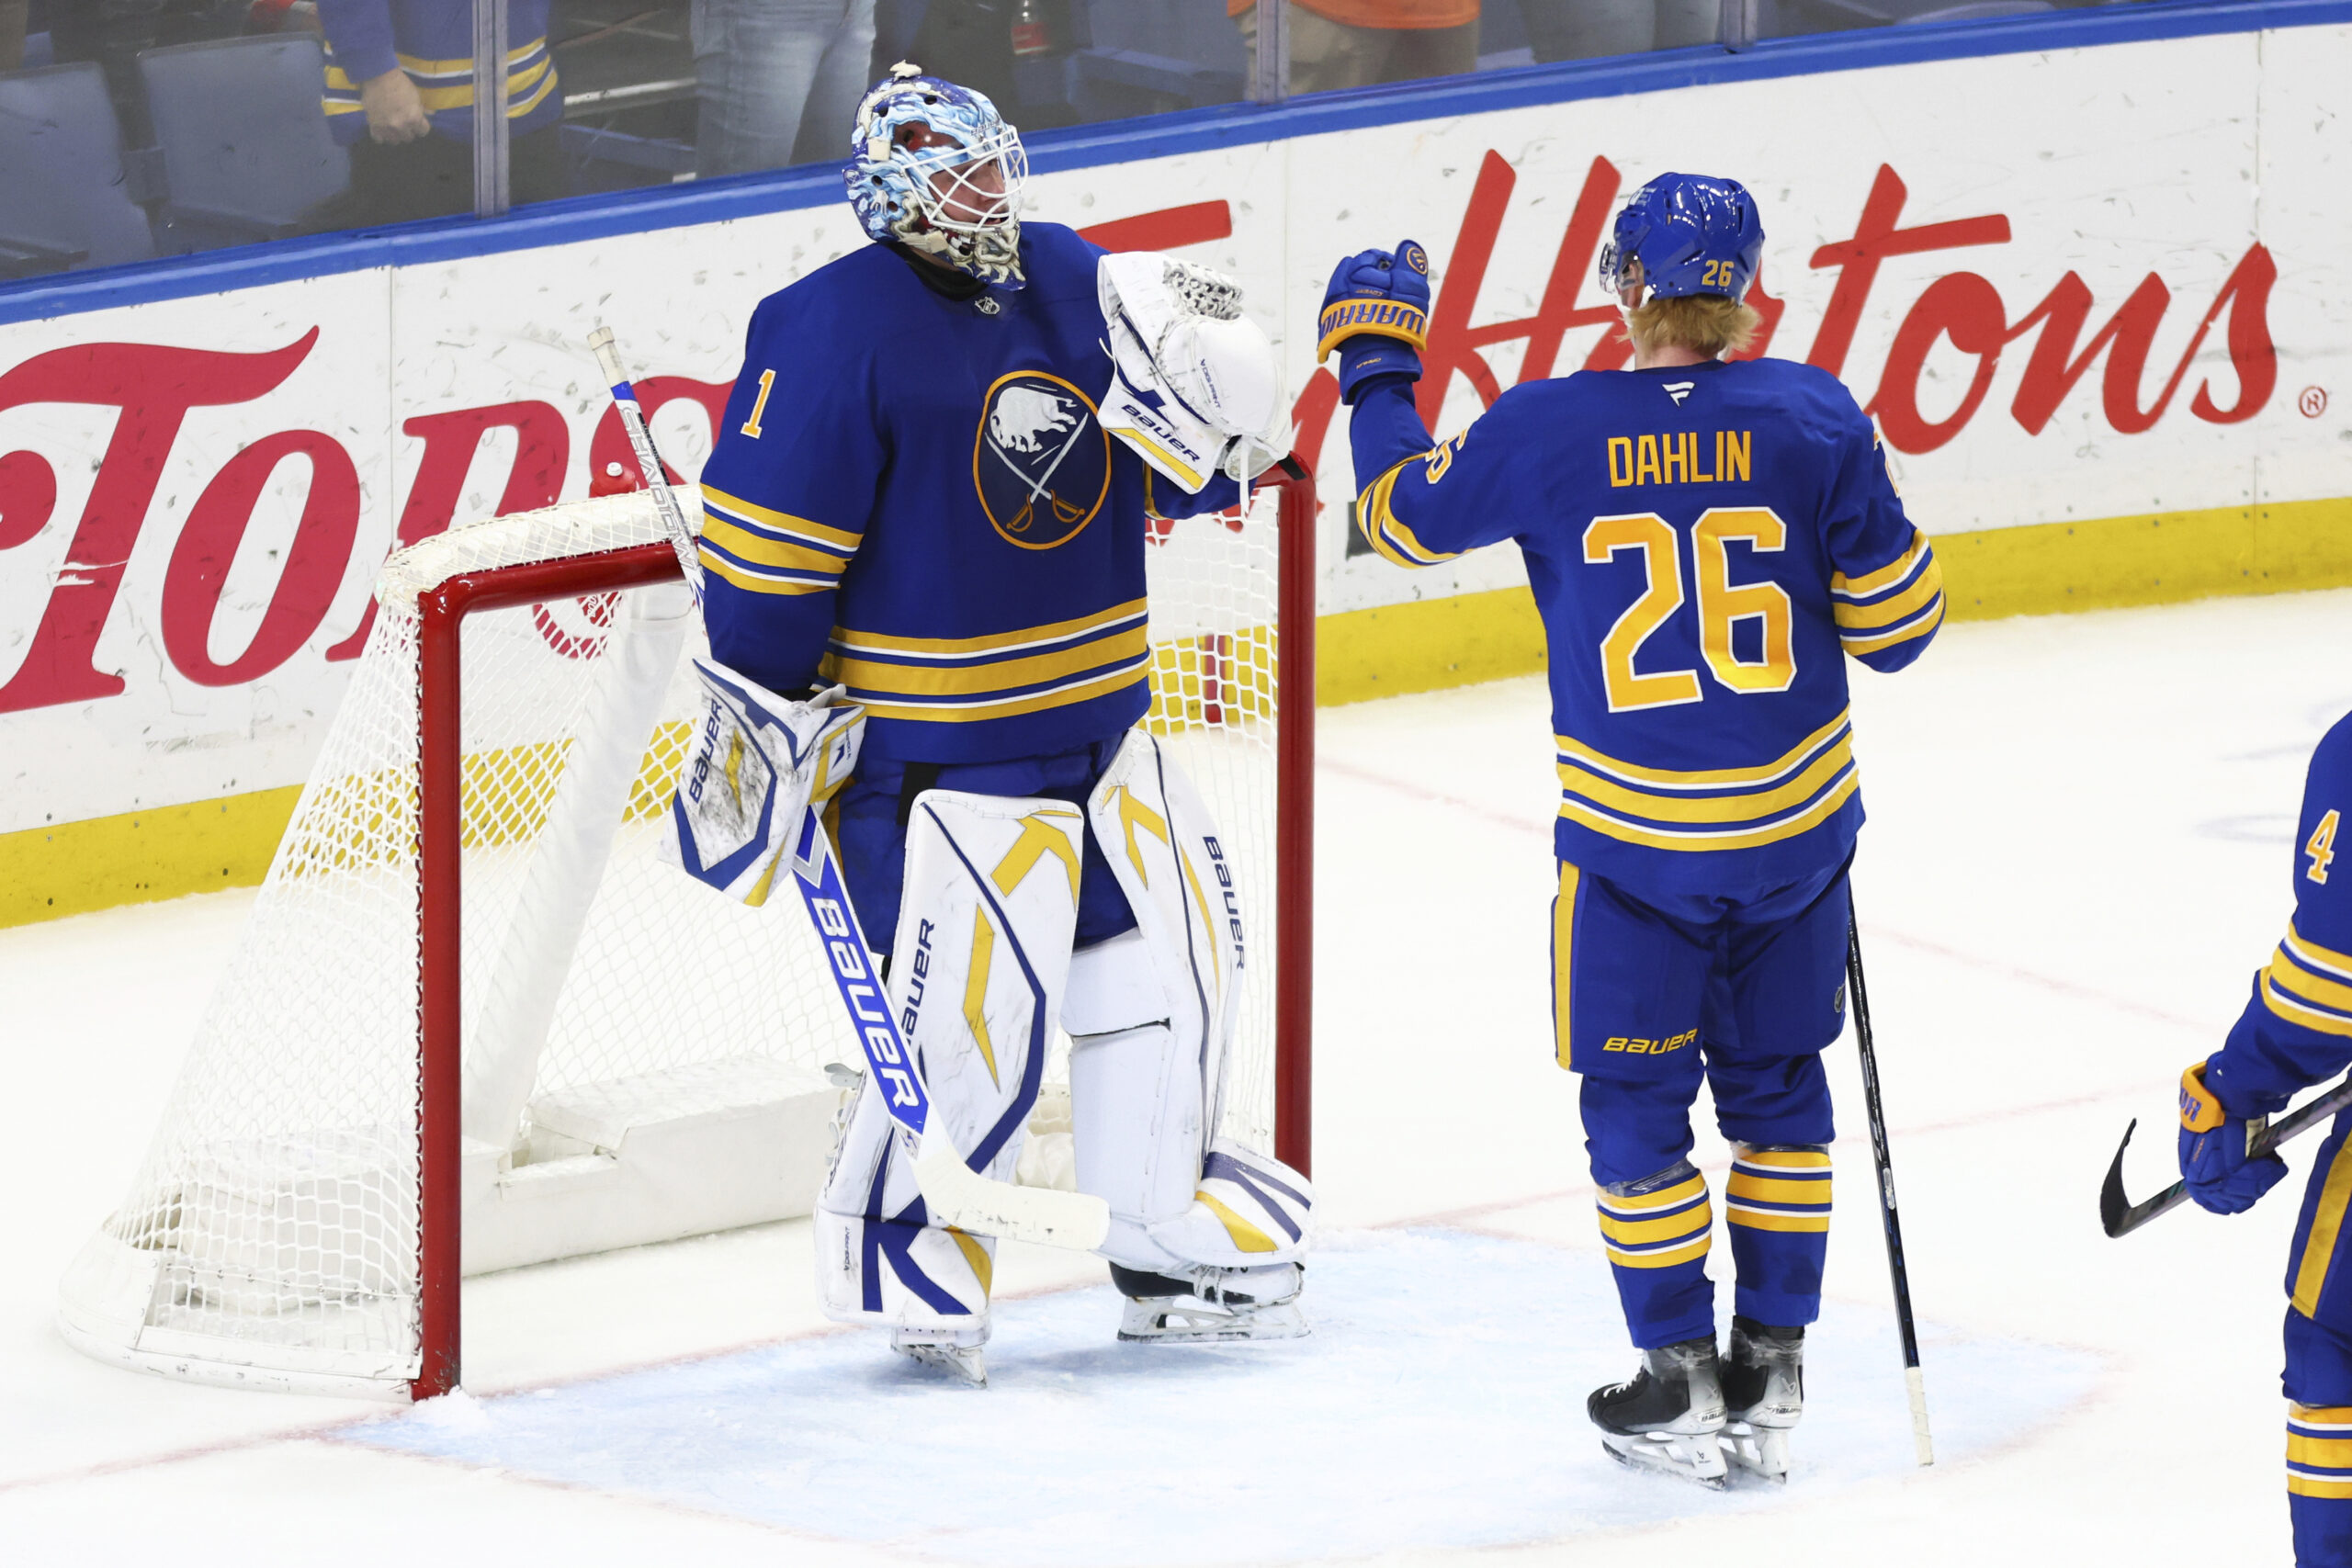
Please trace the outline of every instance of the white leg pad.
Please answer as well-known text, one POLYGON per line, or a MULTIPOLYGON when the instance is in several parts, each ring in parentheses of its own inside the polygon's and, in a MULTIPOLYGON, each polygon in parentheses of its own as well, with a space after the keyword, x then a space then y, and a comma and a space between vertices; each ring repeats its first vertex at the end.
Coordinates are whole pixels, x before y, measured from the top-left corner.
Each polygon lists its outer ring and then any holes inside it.
POLYGON ((1064 1021, 1073 1036, 1071 1079, 1079 1188, 1106 1199, 1114 1214, 1103 1254, 1126 1267, 1162 1273, 1204 1265, 1229 1268, 1285 1264, 1304 1255, 1309 1237, 1312 1193, 1304 1177, 1252 1151, 1214 1141, 1249 948, 1229 854, 1188 780, 1147 732, 1132 731, 1089 797, 1091 826, 1138 921, 1136 932, 1089 950, 1075 965, 1064 1021))
MULTIPOLYGON (((987 796, 933 790, 917 796, 909 825, 906 876, 889 989, 906 1042, 922 1062, 932 1101, 926 1141, 944 1135, 972 1169, 993 1179, 1011 1180, 1043 1077, 1047 1047, 1068 976, 1080 874, 1084 819, 1067 801, 987 796)), ((968 1327, 986 1314, 994 1240, 930 1224, 914 1179, 912 1141, 888 1117, 870 1081, 862 1089, 818 1205, 816 1263, 828 1316, 910 1327, 968 1327)))

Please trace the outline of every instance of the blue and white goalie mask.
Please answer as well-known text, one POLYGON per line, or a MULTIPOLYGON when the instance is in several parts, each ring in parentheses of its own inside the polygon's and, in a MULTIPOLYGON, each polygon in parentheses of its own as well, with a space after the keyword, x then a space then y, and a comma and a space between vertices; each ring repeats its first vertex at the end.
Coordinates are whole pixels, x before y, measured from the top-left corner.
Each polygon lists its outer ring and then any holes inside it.
POLYGON ((671 832, 662 840, 660 857, 731 897, 754 907, 763 904, 808 808, 829 799, 848 783, 856 765, 865 710, 854 705, 828 705, 829 693, 809 703, 781 698, 717 661, 697 657, 693 661, 706 698, 671 807, 671 832))
POLYGON ((865 231, 876 241, 894 241, 933 255, 985 283, 1007 289, 1024 287, 1019 254, 1019 213, 1027 175, 1025 154, 1017 131, 1002 118, 988 96, 900 63, 862 100, 856 111, 851 156, 842 167, 845 189, 865 231))

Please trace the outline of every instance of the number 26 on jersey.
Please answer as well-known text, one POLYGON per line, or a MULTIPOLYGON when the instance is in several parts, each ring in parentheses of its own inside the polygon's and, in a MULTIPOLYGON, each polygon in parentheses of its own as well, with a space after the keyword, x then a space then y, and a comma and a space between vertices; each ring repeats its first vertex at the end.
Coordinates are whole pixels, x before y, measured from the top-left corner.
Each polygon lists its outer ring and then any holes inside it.
MULTIPOLYGON (((1713 678, 1735 694, 1787 691, 1797 674, 1792 647, 1792 605, 1785 590, 1771 581, 1734 584, 1729 578, 1728 546, 1743 541, 1758 553, 1778 553, 1785 547, 1787 526, 1770 508, 1709 508, 1691 529, 1702 653, 1713 678), (1759 621, 1761 657, 1754 661, 1739 660, 1733 648, 1735 625, 1748 618, 1759 621)), ((1687 598, 1676 528, 1658 513, 1634 513, 1594 518, 1583 536, 1583 559, 1589 564, 1607 564, 1622 552, 1639 552, 1645 571, 1645 589, 1614 623, 1599 648, 1610 711, 1621 712, 1702 701, 1704 694, 1697 670, 1680 669, 1637 673, 1634 663, 1643 645, 1681 608, 1687 598)))

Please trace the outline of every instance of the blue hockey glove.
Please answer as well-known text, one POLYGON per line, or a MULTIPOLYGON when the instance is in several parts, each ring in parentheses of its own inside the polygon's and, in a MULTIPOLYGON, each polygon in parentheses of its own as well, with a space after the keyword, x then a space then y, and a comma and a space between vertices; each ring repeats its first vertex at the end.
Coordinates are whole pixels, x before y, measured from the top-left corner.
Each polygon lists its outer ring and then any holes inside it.
POLYGON ((2203 1080, 2207 1063, 2199 1061, 2183 1073, 2180 1094, 2179 1166, 2193 1201, 2207 1211, 2227 1214, 2246 1211, 2287 1173, 2284 1162, 2274 1154, 2249 1160, 2246 1150, 2252 1128, 2247 1118, 2231 1116, 2203 1080))
POLYGON ((1338 349, 1340 355, 1340 379, 1342 400, 1352 406, 1363 389, 1377 377, 1397 375, 1418 380, 1422 369, 1419 352, 1425 348, 1430 301, 1427 252, 1414 241, 1400 241, 1395 253, 1369 249, 1341 262, 1334 271, 1319 314, 1317 361, 1338 349))

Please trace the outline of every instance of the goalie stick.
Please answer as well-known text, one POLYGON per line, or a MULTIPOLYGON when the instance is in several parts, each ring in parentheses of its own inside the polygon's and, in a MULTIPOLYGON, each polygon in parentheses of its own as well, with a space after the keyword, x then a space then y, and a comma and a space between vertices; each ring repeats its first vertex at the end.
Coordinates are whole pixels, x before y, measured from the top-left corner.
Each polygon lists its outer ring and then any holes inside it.
POLYGON ((1885 1123, 1857 924, 1849 914, 1848 978, 1893 1290, 1896 1311, 1917 1464, 1932 1465, 1933 1452, 1920 1359, 1891 1166, 1891 1152, 1885 1123))
MULTIPOLYGON (((2177 1180, 2154 1196, 2137 1204, 2128 1202, 2122 1179, 2122 1160, 2137 1124, 2135 1118, 2129 1125, 2103 1182, 2100 1197, 2100 1217, 2104 1232, 2109 1238, 2121 1237, 2180 1204, 2188 1196, 2187 1180, 2177 1180)), ((2314 1099, 2275 1122, 2249 1122, 2248 1159, 2268 1156, 2280 1145, 2352 1105, 2352 1079, 2328 1093, 2314 1099)))
MULTIPOLYGON (((811 801, 795 835, 791 869, 807 913, 827 954, 842 1004, 889 1115, 917 1143, 912 1170, 932 1222, 946 1227, 1073 1249, 1092 1251, 1106 1238, 1111 1219, 1107 1203, 1097 1196, 997 1181, 970 1169, 944 1132, 926 1135, 930 1100, 918 1059, 905 1045, 820 818, 820 806, 811 801)), ((588 339, 609 386, 639 466, 699 606, 702 600, 702 578, 694 540, 668 484, 609 328, 599 325, 588 339)))

